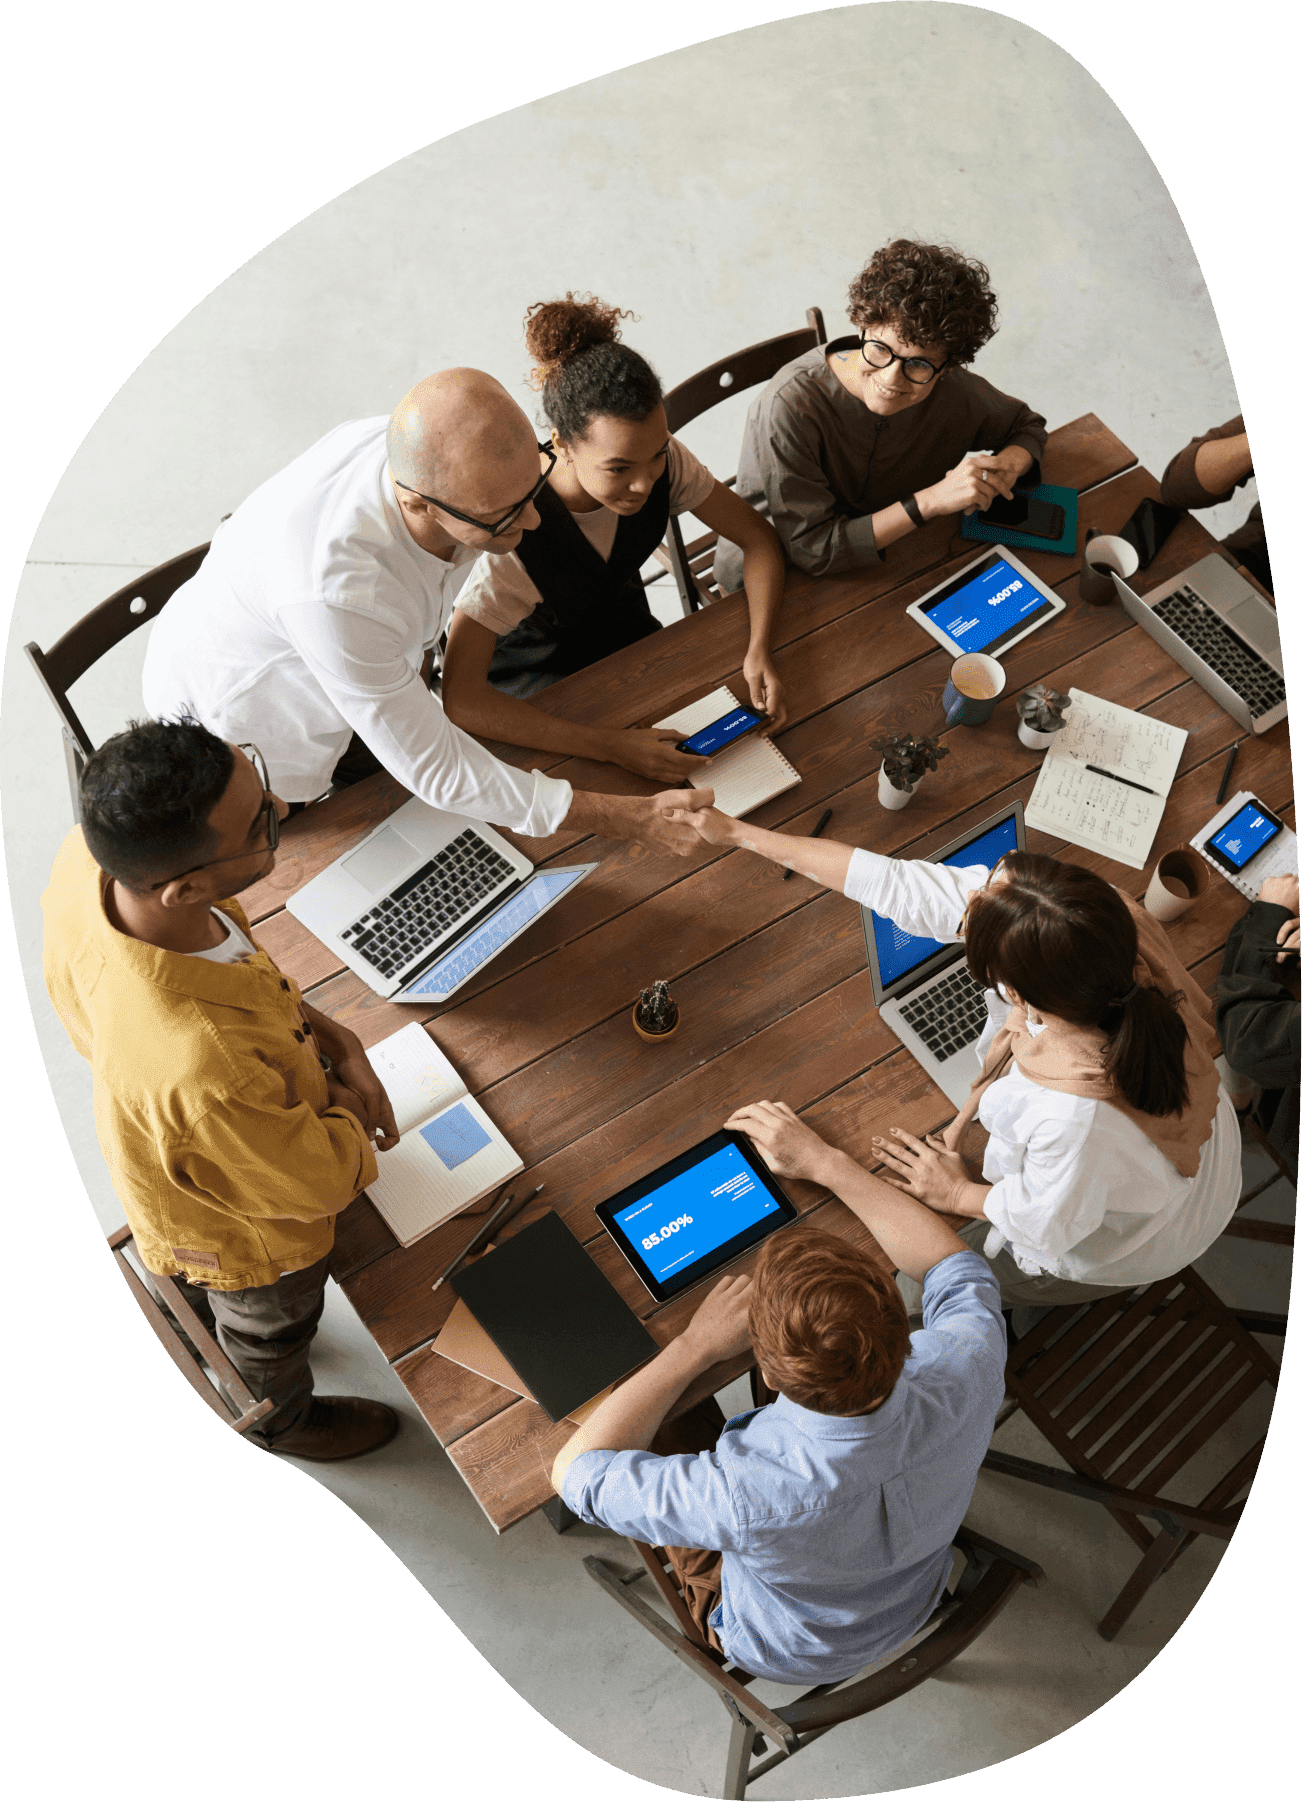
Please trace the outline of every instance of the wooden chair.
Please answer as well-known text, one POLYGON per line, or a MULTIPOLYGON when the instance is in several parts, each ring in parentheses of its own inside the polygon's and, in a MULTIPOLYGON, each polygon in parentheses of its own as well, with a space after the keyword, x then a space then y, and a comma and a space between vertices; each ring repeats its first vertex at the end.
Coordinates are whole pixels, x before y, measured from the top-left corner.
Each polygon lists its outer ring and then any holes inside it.
POLYGON ((241 1434, 273 1412, 274 1404, 270 1399, 256 1400, 184 1293, 183 1285, 175 1279, 149 1273, 148 1284, 127 1254, 135 1245, 130 1227, 124 1226, 109 1236, 108 1243, 131 1292, 169 1356, 209 1407, 241 1434), (210 1367, 220 1387, 215 1387, 203 1371, 200 1358, 210 1367), (148 1285, 152 1284, 165 1298, 166 1310, 148 1285))
POLYGON ((868 1714, 913 1689, 948 1664, 978 1637, 1025 1582, 1040 1587, 1046 1580, 1040 1566, 964 1527, 953 1542, 966 1561, 957 1583, 919 1633, 880 1670, 853 1681, 815 1686, 789 1704, 770 1710, 746 1687, 755 1680, 712 1649, 693 1622, 664 1550, 631 1540, 645 1567, 624 1573, 592 1555, 584 1559, 584 1567, 600 1587, 717 1694, 733 1720, 722 1796, 742 1799, 749 1783, 791 1757, 838 1724, 868 1714), (671 1611, 672 1622, 631 1590, 632 1585, 649 1573, 671 1611), (767 1738, 776 1749, 765 1757, 767 1738))
POLYGON ((95 747, 68 698, 68 691, 97 661, 139 627, 157 615, 174 591, 195 574, 210 548, 205 543, 153 569, 104 600, 67 631, 44 653, 33 640, 23 647, 54 706, 61 722, 74 822, 80 822, 78 787, 82 769, 95 747))
POLYGON ((1253 1338, 1251 1330, 1278 1330, 1252 1316, 1235 1316, 1191 1267, 1167 1279, 1090 1304, 1055 1307, 1010 1349, 1005 1379, 1009 1399, 996 1427, 1020 1407, 1071 1470, 1063 1471, 991 1449, 982 1468, 1100 1503, 1141 1550, 1141 1560, 1098 1626, 1102 1637, 1112 1640, 1157 1577, 1202 1533, 1227 1542, 1233 1534, 1265 1442, 1265 1432, 1232 1461, 1195 1506, 1173 1499, 1165 1491, 1197 1454, 1214 1463, 1213 1438, 1261 1389, 1275 1389, 1279 1370, 1253 1338))
MULTIPOLYGON (((787 362, 828 340, 820 308, 807 309, 807 326, 758 343, 714 363, 676 386, 664 398, 669 431, 675 433, 711 408, 735 394, 769 381, 787 362)), ((717 534, 708 532, 685 546, 678 520, 671 517, 667 548, 669 565, 678 588, 685 616, 720 596, 711 571, 717 534)), ((726 481, 730 487, 735 481, 735 474, 726 481)))

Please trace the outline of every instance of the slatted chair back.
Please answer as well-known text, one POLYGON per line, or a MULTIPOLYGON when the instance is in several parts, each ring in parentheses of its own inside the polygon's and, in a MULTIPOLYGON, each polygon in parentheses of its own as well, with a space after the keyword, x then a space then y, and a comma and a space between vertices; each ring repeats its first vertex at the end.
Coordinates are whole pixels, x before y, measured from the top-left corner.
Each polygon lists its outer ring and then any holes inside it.
MULTIPOLYGON (((828 340, 820 308, 807 309, 807 326, 749 346, 732 357, 721 359, 678 384, 664 398, 669 432, 675 433, 724 400, 770 380, 788 362, 828 340)), ((713 578, 713 556, 718 534, 707 533, 685 545, 677 519, 670 519, 668 556, 686 615, 720 595, 713 578)), ((730 487, 735 481, 735 475, 726 480, 730 487)))
POLYGON ((1038 1565, 964 1527, 953 1542, 965 1561, 958 1583, 917 1635, 886 1667, 854 1682, 814 1685, 791 1703, 770 1710, 747 1687, 754 1679, 709 1647, 693 1622, 664 1550, 632 1541, 645 1568, 622 1574, 592 1555, 583 1560, 588 1573, 616 1601, 719 1696, 732 1721, 723 1797, 744 1798, 748 1784, 782 1763, 834 1727, 867 1714, 904 1695, 951 1662, 987 1628, 1023 1584, 1042 1585, 1046 1578, 1038 1565), (648 1571, 669 1606, 674 1625, 630 1589, 648 1571))
POLYGON ((1008 1393, 1071 1469, 1066 1473, 991 1449, 984 1468, 1098 1501, 1142 1552, 1140 1562, 1098 1627, 1103 1638, 1112 1639, 1157 1577, 1203 1532, 1224 1541, 1231 1538, 1260 1457, 1265 1431, 1244 1452, 1216 1438, 1257 1396, 1272 1402, 1279 1370, 1248 1331, 1194 1270, 1187 1268, 1166 1280, 1085 1305, 1055 1307, 1010 1349, 1005 1378, 1008 1393), (1217 1479, 1195 1506, 1169 1496, 1168 1489, 1197 1457, 1202 1479, 1220 1464, 1217 1479))
POLYGON ((82 769, 95 748, 84 725, 69 701, 68 690, 104 655, 159 613, 170 596, 196 573, 210 546, 205 543, 164 563, 115 592, 64 633, 47 652, 34 641, 24 645, 25 652, 60 717, 75 822, 80 819, 78 786, 82 769))
POLYGON ((273 1411, 272 1400, 256 1400, 184 1293, 184 1287, 175 1279, 151 1274, 149 1282, 166 1295, 166 1309, 160 1304, 129 1255, 135 1245, 130 1227, 124 1227, 109 1235, 108 1244, 133 1296, 165 1350, 202 1399, 234 1430, 242 1434, 273 1411), (218 1388, 203 1373, 200 1356, 213 1372, 218 1388))

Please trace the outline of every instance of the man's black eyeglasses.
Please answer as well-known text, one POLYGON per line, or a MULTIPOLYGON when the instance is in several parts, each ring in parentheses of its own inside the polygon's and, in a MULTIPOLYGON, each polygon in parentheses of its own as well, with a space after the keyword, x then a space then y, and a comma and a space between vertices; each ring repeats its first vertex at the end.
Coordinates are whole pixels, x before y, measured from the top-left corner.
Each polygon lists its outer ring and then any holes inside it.
POLYGON ((922 357, 901 357, 880 341, 861 335, 860 344, 861 355, 868 366, 879 371, 887 370, 894 362, 901 362, 905 378, 916 385, 925 385, 932 381, 951 359, 947 358, 939 367, 922 357))
POLYGON ((505 516, 493 524, 477 519, 436 498, 423 493, 393 477, 396 485, 456 519, 488 534, 490 538, 495 538, 509 530, 545 485, 557 461, 557 454, 551 446, 539 444, 538 451, 548 458, 548 464, 537 482, 526 497, 511 508, 505 516))
POLYGON ((161 888, 181 877, 226 861, 239 861, 267 850, 272 852, 278 847, 280 823, 275 801, 270 792, 269 774, 261 752, 253 744, 243 744, 235 747, 245 754, 253 765, 263 784, 264 802, 250 829, 250 837, 262 821, 266 838, 266 846, 254 846, 241 852, 205 862, 150 885, 150 892, 161 888))

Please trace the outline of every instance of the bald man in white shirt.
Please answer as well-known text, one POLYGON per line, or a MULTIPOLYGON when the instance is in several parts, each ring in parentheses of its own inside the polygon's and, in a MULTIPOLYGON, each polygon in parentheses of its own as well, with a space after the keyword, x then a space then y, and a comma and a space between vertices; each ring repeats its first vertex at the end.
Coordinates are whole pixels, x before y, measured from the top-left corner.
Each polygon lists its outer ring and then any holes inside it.
POLYGON ((435 807, 541 838, 566 828, 627 838, 686 855, 699 840, 669 813, 710 804, 706 790, 671 791, 648 798, 574 791, 567 781, 507 766, 449 721, 422 676, 422 664, 444 629, 459 589, 477 555, 510 552, 539 520, 532 501, 547 473, 529 420, 498 382, 481 371, 458 368, 438 372, 413 388, 391 415, 340 425, 258 489, 219 528, 200 571, 171 597, 153 627, 144 665, 144 702, 155 718, 190 715, 229 742, 255 742, 266 759, 274 791, 289 803, 313 801, 327 791, 354 735, 409 792, 435 807))

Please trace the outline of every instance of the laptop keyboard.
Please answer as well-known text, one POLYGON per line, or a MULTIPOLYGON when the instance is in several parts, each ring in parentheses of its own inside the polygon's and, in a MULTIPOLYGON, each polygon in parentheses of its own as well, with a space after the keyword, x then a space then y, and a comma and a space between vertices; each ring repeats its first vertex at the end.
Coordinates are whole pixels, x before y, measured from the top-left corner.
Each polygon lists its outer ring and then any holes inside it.
POLYGON ((978 1039, 987 1021, 988 1013, 983 991, 975 984, 965 964, 959 963, 952 972, 916 997, 900 1004, 900 1015, 918 1035, 938 1062, 944 1062, 978 1039))
POLYGON ((393 891, 344 930, 340 936, 351 949, 386 978, 408 967, 459 923, 478 910, 486 898, 516 873, 512 864, 471 829, 465 830, 393 891))
POLYGON ((1255 720, 1286 700, 1285 680, 1259 654, 1247 646, 1191 588, 1185 585, 1151 608, 1154 614, 1182 640, 1192 651, 1243 700, 1255 720))

